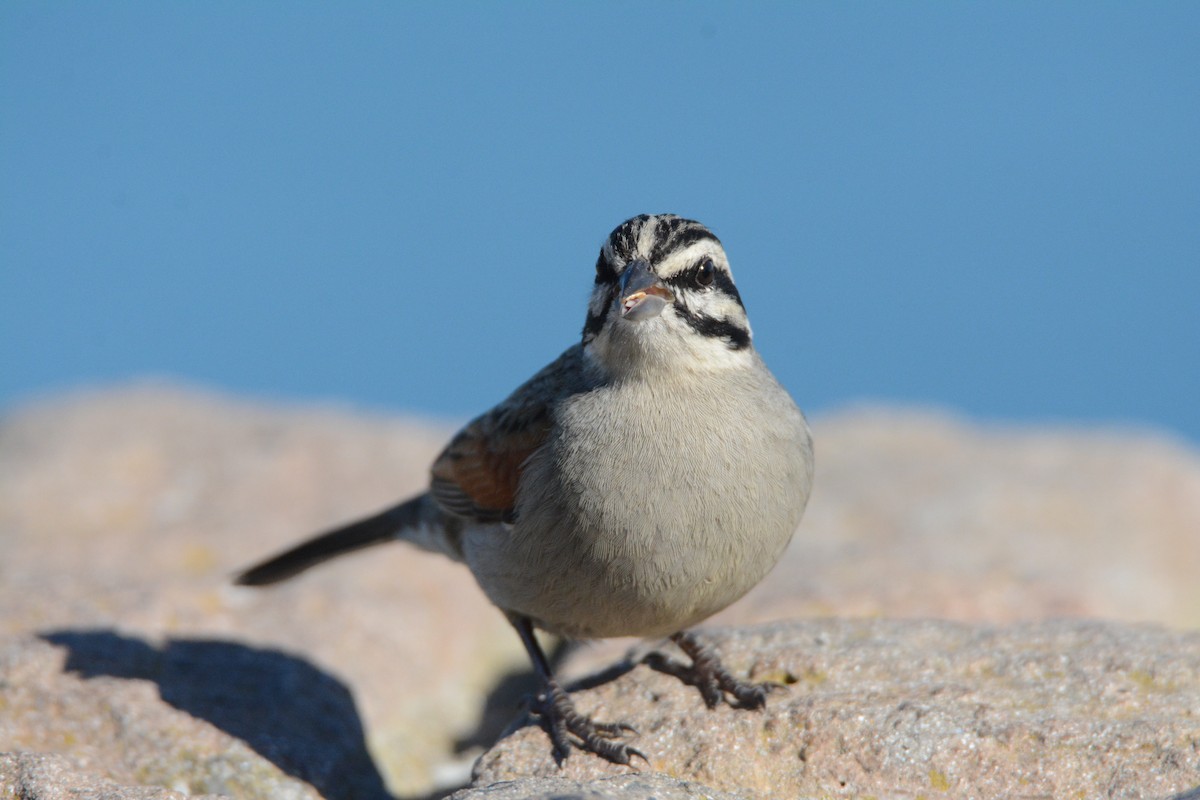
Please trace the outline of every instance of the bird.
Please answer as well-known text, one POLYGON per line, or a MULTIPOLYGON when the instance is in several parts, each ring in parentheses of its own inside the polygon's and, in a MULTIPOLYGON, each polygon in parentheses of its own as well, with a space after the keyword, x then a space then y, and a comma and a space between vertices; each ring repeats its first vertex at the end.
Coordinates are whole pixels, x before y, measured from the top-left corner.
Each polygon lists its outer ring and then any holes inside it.
POLYGON ((706 705, 761 709, 772 685, 739 679, 724 666, 717 650, 692 628, 745 595, 777 564, 800 522, 813 484, 813 443, 805 416, 753 347, 751 328, 722 243, 706 225, 672 214, 641 214, 618 224, 601 246, 581 338, 497 405, 461 428, 431 465, 428 490, 380 512, 316 536, 239 574, 235 583, 259 587, 284 580, 330 558, 385 542, 405 541, 465 564, 489 600, 500 609, 519 634, 540 684, 532 709, 546 729, 559 764, 575 748, 623 765, 647 757, 627 740, 637 732, 625 723, 597 722, 581 712, 556 676, 534 632, 536 628, 571 640, 619 637, 670 638, 689 659, 679 676, 698 688, 706 705))

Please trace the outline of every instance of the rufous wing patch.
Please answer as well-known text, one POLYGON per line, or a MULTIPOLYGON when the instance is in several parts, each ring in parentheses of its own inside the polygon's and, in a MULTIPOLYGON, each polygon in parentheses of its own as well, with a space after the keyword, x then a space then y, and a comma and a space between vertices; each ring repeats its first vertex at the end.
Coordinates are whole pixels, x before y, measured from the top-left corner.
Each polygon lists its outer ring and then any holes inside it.
POLYGON ((549 437, 558 404, 575 393, 588 390, 591 386, 583 368, 583 348, 577 343, 519 387, 499 405, 470 423, 454 437, 432 467, 431 493, 439 505, 448 512, 462 518, 488 522, 512 520, 522 471, 527 460, 549 437))
POLYGON ((549 426, 542 424, 515 431, 500 432, 493 417, 485 416, 468 425, 451 442, 432 466, 432 494, 439 503, 451 513, 484 521, 509 519, 515 506, 516 494, 524 462, 545 440, 549 426))

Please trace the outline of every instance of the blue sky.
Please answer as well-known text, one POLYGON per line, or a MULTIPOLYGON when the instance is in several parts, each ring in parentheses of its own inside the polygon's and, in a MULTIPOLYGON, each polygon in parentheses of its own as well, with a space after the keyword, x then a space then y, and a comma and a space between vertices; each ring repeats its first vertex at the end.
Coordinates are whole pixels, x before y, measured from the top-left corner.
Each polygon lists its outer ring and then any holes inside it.
POLYGON ((464 417, 487 408, 578 337, 598 246, 611 227, 637 212, 671 211, 705 221, 725 242, 764 357, 805 408, 822 413, 858 401, 939 406, 984 419, 1153 426, 1200 440, 1200 3, 833 3, 730 5, 710 3, 50 3, 4 2, 0 20, 0 409, 60 391, 158 376, 258 397, 464 417))

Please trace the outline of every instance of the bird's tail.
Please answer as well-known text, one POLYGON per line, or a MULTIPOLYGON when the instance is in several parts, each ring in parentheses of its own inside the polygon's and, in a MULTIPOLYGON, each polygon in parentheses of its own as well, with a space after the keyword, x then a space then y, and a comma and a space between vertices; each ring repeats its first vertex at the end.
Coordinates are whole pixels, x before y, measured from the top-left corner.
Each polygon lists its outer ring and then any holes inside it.
POLYGON ((261 586, 283 581, 329 559, 377 544, 400 539, 411 541, 421 547, 443 553, 455 558, 462 558, 456 551, 458 537, 449 529, 454 527, 428 495, 421 495, 375 515, 323 533, 240 573, 233 580, 238 585, 261 586))

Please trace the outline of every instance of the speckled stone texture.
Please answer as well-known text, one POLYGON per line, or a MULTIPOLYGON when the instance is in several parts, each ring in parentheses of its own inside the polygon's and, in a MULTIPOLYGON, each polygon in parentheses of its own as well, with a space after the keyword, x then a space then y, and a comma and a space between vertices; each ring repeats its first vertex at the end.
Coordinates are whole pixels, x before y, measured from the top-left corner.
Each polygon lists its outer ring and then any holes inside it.
POLYGON ((502 781, 478 788, 466 789, 454 794, 451 800, 743 800, 742 796, 712 789, 693 782, 676 779, 665 775, 651 773, 610 776, 587 781, 578 781, 560 777, 538 778, 526 778, 510 781, 502 781))
MULTIPOLYGON (((334 800, 389 790, 404 798, 463 787, 475 760, 515 716, 532 684, 521 644, 462 567, 401 545, 350 556, 270 590, 241 589, 228 584, 236 570, 322 528, 377 509, 423 487, 429 464, 455 427, 327 408, 299 408, 237 400, 175 387, 149 385, 45 400, 0 418, 0 638, 48 667, 56 683, 39 684, 46 707, 66 716, 75 706, 52 700, 56 691, 87 698, 100 691, 157 709, 125 714, 124 720, 188 719, 246 746, 245 770, 275 769, 334 800)), ((808 513, 785 559, 760 587, 712 622, 738 626, 781 619, 936 618, 992 623, 1060 617, 1158 623, 1178 629, 1200 628, 1200 457, 1194 447, 1154 432, 979 425, 932 413, 863 408, 814 418, 818 481, 808 513)), ((123 746, 90 716, 56 742, 21 727, 12 706, 0 708, 0 751, 57 753, 77 771, 102 777, 101 762, 123 763, 118 752, 100 759, 93 748, 123 746)), ((608 666, 634 643, 593 643, 571 654, 564 672, 573 677, 608 666)), ((184 722, 170 729, 188 737, 201 729, 184 722)))
MULTIPOLYGON (((522 647, 501 615, 485 601, 466 569, 402 545, 352 557, 269 590, 232 587, 234 571, 327 525, 373 510, 422 486, 429 464, 452 429, 323 409, 271 407, 172 389, 147 388, 44 403, 0 422, 0 634, 38 633, 100 661, 93 674, 148 679, 146 663, 168 662, 166 695, 212 694, 224 721, 242 714, 255 728, 232 727, 237 737, 284 741, 301 749, 314 728, 289 724, 313 707, 338 710, 329 726, 361 728, 357 749, 375 763, 367 776, 404 795, 422 795, 438 784, 461 785, 480 749, 474 742, 487 708, 492 739, 512 715, 517 699, 502 708, 487 706, 498 682, 527 664, 522 647), (218 697, 242 668, 260 677, 243 714, 218 697)), ((348 798, 353 781, 337 781, 320 787, 331 798, 348 798)))
POLYGON ((179 800, 189 797, 199 800, 218 797, 213 795, 189 794, 159 787, 126 785, 77 769, 71 760, 59 755, 26 753, 8 754, 0 753, 0 798, 22 800, 179 800))
MULTIPOLYGON (((631 742, 648 756, 651 770, 750 798, 805 797, 1162 798, 1200 786, 1200 634, 1173 632, 1157 627, 1078 621, 1042 622, 999 627, 930 621, 849 621, 828 620, 709 631, 709 636, 735 673, 786 684, 788 689, 772 693, 765 712, 705 707, 697 690, 643 664, 575 696, 582 710, 601 720, 626 722, 641 731, 631 742)), ((560 768, 551 757, 548 735, 535 724, 524 724, 483 757, 476 768, 480 786, 532 775, 586 781, 630 771, 588 756, 571 755, 560 768)))
MULTIPOLYGON (((0 749, 14 751, 0 762, 0 798, 44 798, 100 795, 139 798, 211 794, 259 800, 315 800, 319 795, 310 783, 327 786, 346 781, 363 797, 387 797, 377 776, 374 794, 368 777, 373 770, 353 732, 335 730, 319 715, 332 709, 327 705, 287 714, 252 700, 258 689, 247 684, 251 674, 225 659, 177 657, 142 646, 136 658, 141 674, 114 676, 104 665, 133 662, 123 651, 129 646, 110 634, 95 634, 97 640, 54 643, 31 636, 0 639, 0 749), (291 727, 289 736, 274 743, 260 732, 267 728, 252 721, 256 718, 291 727), (218 681, 200 676, 207 663, 219 669, 224 698, 199 696, 218 681), (61 755, 54 759, 34 757, 34 753, 61 755), (150 787, 173 790, 158 795, 150 787)), ((319 688, 300 674, 292 683, 296 690, 319 688)), ((324 694, 314 690, 314 703, 321 703, 324 694)))

